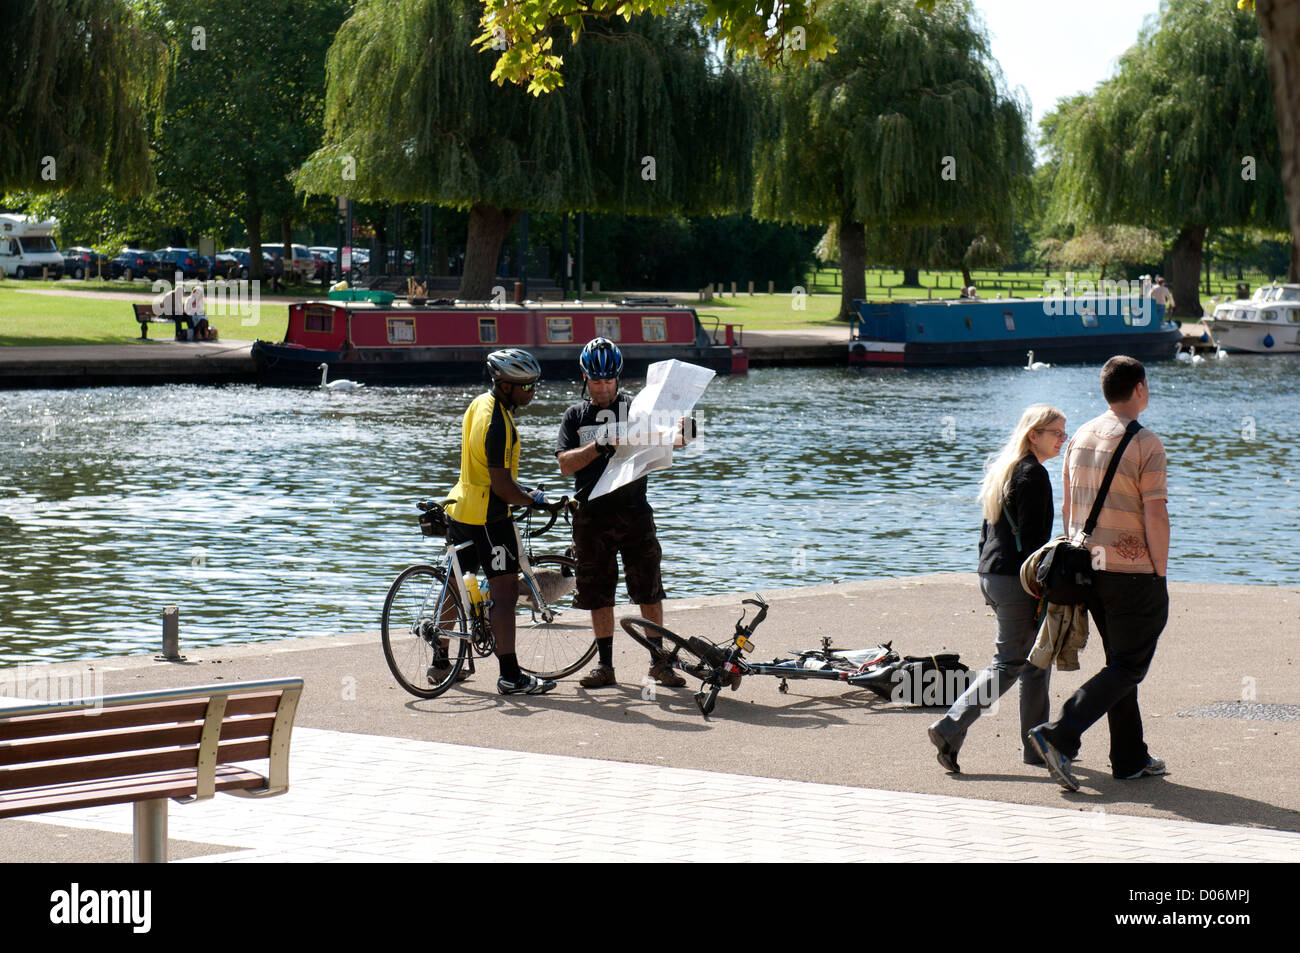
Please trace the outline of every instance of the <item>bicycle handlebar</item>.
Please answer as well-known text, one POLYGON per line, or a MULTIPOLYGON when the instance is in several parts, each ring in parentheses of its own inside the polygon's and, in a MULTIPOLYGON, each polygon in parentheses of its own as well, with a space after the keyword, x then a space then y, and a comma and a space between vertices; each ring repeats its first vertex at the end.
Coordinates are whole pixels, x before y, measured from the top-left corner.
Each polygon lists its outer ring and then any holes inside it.
POLYGON ((758 607, 758 612, 748 625, 741 625, 744 621, 747 610, 742 610, 742 615, 735 624, 736 636, 751 636, 756 629, 764 620, 767 614, 769 606, 759 593, 755 593, 755 599, 742 599, 742 605, 752 605, 758 607))

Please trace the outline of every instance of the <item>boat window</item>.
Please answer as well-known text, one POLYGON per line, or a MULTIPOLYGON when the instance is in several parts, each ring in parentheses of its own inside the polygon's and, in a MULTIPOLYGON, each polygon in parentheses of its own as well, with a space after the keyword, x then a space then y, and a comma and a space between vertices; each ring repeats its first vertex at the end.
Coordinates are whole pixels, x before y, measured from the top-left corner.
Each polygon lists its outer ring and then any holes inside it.
POLYGON ((642 336, 644 341, 667 341, 666 317, 642 317, 642 336))
POLYGON ((595 324, 597 337, 604 337, 612 341, 617 342, 621 340, 621 320, 617 317, 597 317, 595 324))
POLYGON ((389 344, 414 344, 416 339, 414 319, 398 318, 389 318, 387 321, 388 339, 389 344))
POLYGON ((1244 309, 1239 316, 1244 320, 1251 321, 1256 320, 1257 313, 1255 309, 1244 309))
POLYGON ((1300 288, 1292 288, 1288 287, 1279 289, 1280 294, 1276 297, 1278 301, 1300 301, 1300 288))
POLYGON ((497 318, 478 318, 478 339, 480 344, 497 344, 497 318))
POLYGON ((1091 307, 1080 308, 1079 314, 1083 328, 1097 328, 1099 325, 1098 318, 1091 307))
POLYGON ((1009 311, 1004 311, 1004 317, 1005 327, 1008 332, 1013 332, 1016 330, 1014 317, 1013 313, 1009 311))
POLYGON ((1272 309, 1268 309, 1261 312, 1260 320, 1265 321, 1274 322, 1279 320, 1278 312, 1272 309))
POLYGON ((547 340, 551 343, 561 343, 573 341, 572 330, 572 319, 568 317, 547 317, 547 340))
POLYGON ((306 331, 328 333, 332 332, 333 310, 330 306, 307 306, 304 316, 304 327, 306 331))

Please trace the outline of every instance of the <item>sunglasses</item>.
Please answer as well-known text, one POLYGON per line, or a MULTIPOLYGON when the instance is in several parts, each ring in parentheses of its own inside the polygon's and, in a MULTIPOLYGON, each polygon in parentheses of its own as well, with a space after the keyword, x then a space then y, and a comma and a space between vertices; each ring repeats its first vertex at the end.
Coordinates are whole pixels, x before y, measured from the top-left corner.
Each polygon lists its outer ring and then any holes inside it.
POLYGON ((1067 438, 1067 434, 1064 430, 1058 429, 1039 428, 1039 432, 1051 434, 1063 440, 1067 438))
POLYGON ((513 387, 525 392, 533 392, 539 383, 537 382, 526 384, 522 384, 514 383, 513 387))

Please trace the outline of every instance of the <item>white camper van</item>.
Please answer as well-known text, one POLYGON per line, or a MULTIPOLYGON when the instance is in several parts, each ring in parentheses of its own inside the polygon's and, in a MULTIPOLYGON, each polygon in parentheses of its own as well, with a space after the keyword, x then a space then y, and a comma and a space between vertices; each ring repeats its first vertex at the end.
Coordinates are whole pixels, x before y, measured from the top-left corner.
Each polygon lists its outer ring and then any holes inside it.
POLYGON ((23 215, 0 215, 0 270, 5 276, 21 278, 41 276, 44 269, 52 279, 61 277, 64 265, 62 257, 53 238, 53 231, 57 225, 55 221, 36 222, 23 215))

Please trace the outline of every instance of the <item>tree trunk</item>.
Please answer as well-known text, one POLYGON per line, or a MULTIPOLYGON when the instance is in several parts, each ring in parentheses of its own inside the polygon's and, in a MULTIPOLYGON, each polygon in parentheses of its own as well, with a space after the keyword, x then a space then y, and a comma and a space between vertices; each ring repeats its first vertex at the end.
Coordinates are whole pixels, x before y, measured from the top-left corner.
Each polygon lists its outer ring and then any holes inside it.
POLYGON ((261 232, 263 213, 260 207, 246 209, 245 223, 249 244, 249 280, 260 280, 264 278, 261 246, 261 232))
POLYGON ((1204 313, 1199 301, 1199 284, 1203 243, 1206 232, 1206 225, 1185 226, 1181 229, 1172 249, 1170 259, 1169 287, 1175 302, 1174 317, 1200 318, 1204 313))
POLYGON ((964 265, 962 267, 962 271, 964 287, 968 287, 973 286, 973 278, 968 267, 964 265))
POLYGON ((1257 0, 1256 11, 1262 37, 1265 42, 1279 136, 1281 159, 1281 175, 1288 207, 1291 238, 1289 282, 1300 281, 1300 0, 1257 0))
POLYGON ((855 311, 853 303, 854 299, 863 299, 866 295, 865 273, 866 253, 864 224, 841 220, 839 228, 840 260, 842 272, 842 284, 840 312, 838 316, 840 320, 851 321, 855 311))
MULTIPOLYGON (((477 203, 470 210, 467 234, 465 257, 459 295, 460 299, 480 301, 491 298, 496 275, 496 268, 503 242, 523 212, 477 203)), ((507 289, 507 300, 513 300, 512 289, 507 289)))
POLYGON ((902 286, 907 287, 920 287, 919 274, 919 269, 915 268, 905 268, 903 270, 903 275, 902 286))

